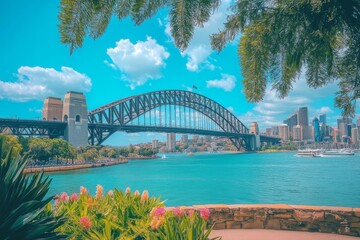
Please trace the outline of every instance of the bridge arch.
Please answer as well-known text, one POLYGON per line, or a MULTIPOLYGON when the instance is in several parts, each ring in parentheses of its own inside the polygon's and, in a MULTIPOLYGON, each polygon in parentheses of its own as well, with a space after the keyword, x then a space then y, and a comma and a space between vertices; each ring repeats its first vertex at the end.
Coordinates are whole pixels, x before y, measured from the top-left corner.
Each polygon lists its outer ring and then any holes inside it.
POLYGON ((135 119, 140 117, 150 111, 163 106, 171 105, 189 108, 206 116, 211 120, 226 133, 224 136, 228 136, 233 143, 238 149, 242 148, 249 149, 250 145, 249 130, 236 116, 220 104, 209 98, 200 94, 188 91, 180 90, 161 90, 142 94, 122 99, 93 110, 88 113, 89 131, 89 143, 92 145, 98 145, 102 143, 116 131, 124 131, 129 123, 135 119))

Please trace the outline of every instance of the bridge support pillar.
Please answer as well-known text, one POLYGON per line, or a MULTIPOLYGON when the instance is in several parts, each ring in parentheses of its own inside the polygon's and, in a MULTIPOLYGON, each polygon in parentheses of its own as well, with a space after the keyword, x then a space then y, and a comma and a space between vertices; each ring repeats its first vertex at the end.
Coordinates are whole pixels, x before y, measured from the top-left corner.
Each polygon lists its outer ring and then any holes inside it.
POLYGON ((261 145, 260 139, 260 135, 258 134, 254 134, 250 141, 250 146, 252 151, 256 151, 260 149, 261 145))
POLYGON ((64 136, 67 141, 72 145, 76 147, 81 146, 88 146, 88 118, 87 120, 88 111, 85 97, 82 93, 70 91, 71 92, 67 92, 64 98, 63 113, 63 121, 68 123, 65 132, 64 136))

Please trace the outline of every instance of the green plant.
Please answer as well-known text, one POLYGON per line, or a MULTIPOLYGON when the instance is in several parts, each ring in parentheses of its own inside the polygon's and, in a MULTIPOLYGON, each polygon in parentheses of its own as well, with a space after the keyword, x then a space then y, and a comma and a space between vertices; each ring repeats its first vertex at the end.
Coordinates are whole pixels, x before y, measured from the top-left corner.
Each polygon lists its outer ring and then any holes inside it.
MULTIPOLYGON (((46 208, 53 197, 44 198, 48 191, 51 180, 47 178, 43 179, 43 172, 36 174, 31 177, 22 173, 27 163, 27 158, 12 157, 12 148, 8 151, 4 153, 5 157, 0 159, 0 227, 1 239, 9 240, 14 239, 59 239, 64 236, 53 231, 62 224, 64 220, 61 215, 55 217, 51 216, 46 208)), ((0 156, 2 156, 2 141, 0 138, 0 156)))
POLYGON ((154 207, 158 207, 163 205, 159 198, 149 198, 146 190, 142 195, 137 191, 131 193, 129 189, 124 193, 116 189, 104 195, 102 186, 98 185, 95 197, 91 196, 85 187, 81 187, 80 194, 73 193, 69 196, 65 193, 61 193, 57 198, 54 204, 53 213, 56 216, 64 214, 69 220, 57 230, 68 235, 72 239, 149 239, 150 232, 151 230, 149 226, 150 220, 150 212, 154 207))
MULTIPOLYGON (((154 209, 151 213, 152 220, 150 224, 152 229, 154 229, 151 236, 151 239, 158 240, 166 240, 170 239, 183 240, 207 240, 212 230, 213 226, 207 227, 207 221, 210 216, 210 212, 208 209, 190 210, 186 211, 182 209, 177 207, 170 211, 165 211, 165 209, 161 208, 154 209)), ((221 239, 221 237, 215 237, 210 240, 214 240, 221 239)))

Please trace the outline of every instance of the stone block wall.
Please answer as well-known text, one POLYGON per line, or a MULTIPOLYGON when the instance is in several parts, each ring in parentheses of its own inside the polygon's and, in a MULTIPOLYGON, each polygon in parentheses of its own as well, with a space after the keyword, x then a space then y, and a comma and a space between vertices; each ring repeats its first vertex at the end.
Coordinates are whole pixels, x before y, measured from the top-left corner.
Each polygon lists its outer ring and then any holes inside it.
POLYGON ((259 205, 242 205, 197 205, 190 207, 195 209, 204 208, 210 209, 211 215, 208 221, 210 225, 214 224, 214 229, 267 229, 282 230, 301 231, 316 232, 333 233, 360 237, 360 208, 336 207, 307 206, 279 204, 259 205))

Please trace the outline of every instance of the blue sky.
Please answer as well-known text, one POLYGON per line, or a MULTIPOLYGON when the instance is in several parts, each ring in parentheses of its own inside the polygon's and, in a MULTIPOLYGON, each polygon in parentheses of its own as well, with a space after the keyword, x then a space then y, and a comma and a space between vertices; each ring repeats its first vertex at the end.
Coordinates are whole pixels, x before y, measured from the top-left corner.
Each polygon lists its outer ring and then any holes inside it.
MULTIPOLYGON (((96 40, 86 39, 82 48, 78 49, 70 56, 68 47, 60 43, 57 18, 60 1, 31 1, 20 0, 3 2, 0 13, 0 117, 13 117, 33 119, 40 118, 44 98, 51 96, 63 97, 67 90, 81 91, 85 93, 89 110, 131 95, 163 89, 190 89, 195 84, 199 89, 195 91, 213 99, 229 109, 247 125, 252 121, 258 121, 261 128, 281 123, 283 119, 296 111, 299 106, 308 106, 310 119, 321 113, 327 113, 329 123, 335 123, 340 111, 334 108, 333 98, 337 88, 335 84, 316 90, 308 89, 302 76, 294 86, 294 90, 286 99, 278 99, 273 91, 269 88, 263 102, 255 104, 248 103, 242 91, 242 77, 237 52, 238 38, 219 54, 210 50, 208 35, 222 28, 221 23, 225 21, 229 0, 224 1, 219 11, 214 14, 204 28, 196 29, 194 37, 189 47, 185 52, 181 52, 174 45, 170 36, 166 10, 162 10, 153 18, 137 27, 129 20, 120 21, 114 18, 103 36, 96 40)), ((129 134, 119 133, 109 139, 107 143, 114 145, 125 145, 155 138, 155 134, 129 134)))

